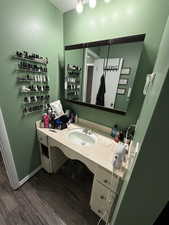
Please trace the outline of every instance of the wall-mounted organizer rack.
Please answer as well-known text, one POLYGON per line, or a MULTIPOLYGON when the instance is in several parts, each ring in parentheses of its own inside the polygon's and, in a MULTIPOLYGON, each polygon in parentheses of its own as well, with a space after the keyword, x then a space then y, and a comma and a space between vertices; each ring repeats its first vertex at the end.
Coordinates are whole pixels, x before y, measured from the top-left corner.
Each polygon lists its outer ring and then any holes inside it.
POLYGON ((19 84, 20 85, 19 90, 19 94, 22 95, 23 100, 22 102, 22 106, 23 114, 26 115, 35 112, 41 111, 45 109, 47 104, 49 103, 50 97, 49 93, 50 89, 49 83, 48 70, 47 66, 48 62, 48 58, 46 57, 42 57, 37 54, 34 53, 30 54, 26 51, 16 51, 16 55, 12 56, 12 59, 14 59, 18 61, 16 72, 17 74, 17 84, 19 84))
POLYGON ((82 70, 81 68, 75 65, 72 65, 68 64, 67 67, 67 74, 65 78, 65 84, 66 98, 72 100, 79 100, 80 98, 80 74, 82 70))

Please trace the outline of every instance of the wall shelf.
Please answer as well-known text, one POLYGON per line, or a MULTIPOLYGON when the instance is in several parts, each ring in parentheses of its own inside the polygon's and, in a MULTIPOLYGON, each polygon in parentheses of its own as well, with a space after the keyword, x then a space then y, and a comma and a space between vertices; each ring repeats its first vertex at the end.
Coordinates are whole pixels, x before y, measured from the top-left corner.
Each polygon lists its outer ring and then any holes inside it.
POLYGON ((40 64, 47 65, 47 63, 42 61, 41 59, 32 59, 21 57, 16 56, 12 56, 12 59, 21 60, 31 62, 40 64))
POLYGON ((46 94, 50 91, 48 90, 44 90, 46 91, 34 91, 24 92, 20 91, 20 94, 46 94))
POLYGON ((19 92, 23 99, 21 103, 23 115, 27 115, 35 112, 39 112, 43 110, 48 103, 49 105, 50 97, 50 93, 49 95, 50 89, 49 82, 47 64, 48 66, 48 58, 46 57, 42 57, 37 54, 33 54, 31 55, 27 53, 29 52, 23 51, 18 51, 17 50, 16 55, 11 56, 11 59, 16 60, 18 60, 17 65, 18 63, 17 68, 13 71, 16 73, 18 72, 16 79, 18 86, 21 85, 19 92), (39 64, 41 65, 36 65, 39 64), (24 91, 27 90, 29 91, 24 91))
POLYGON ((36 74, 34 73, 43 74, 47 74, 47 72, 41 71, 37 71, 25 69, 16 69, 16 72, 21 72, 32 73, 36 74))
POLYGON ((24 107, 25 106, 29 106, 29 107, 33 106, 31 107, 38 106, 39 106, 43 104, 48 104, 49 100, 46 100, 42 101, 34 102, 26 103, 28 102, 23 102, 24 107))

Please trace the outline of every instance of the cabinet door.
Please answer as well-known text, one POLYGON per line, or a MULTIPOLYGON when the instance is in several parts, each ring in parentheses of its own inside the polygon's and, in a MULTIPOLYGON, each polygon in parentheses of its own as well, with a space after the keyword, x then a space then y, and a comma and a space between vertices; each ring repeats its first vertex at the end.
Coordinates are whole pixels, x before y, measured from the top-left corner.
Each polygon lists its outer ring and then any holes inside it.
POLYGON ((100 183, 95 179, 94 180, 92 190, 91 198, 90 203, 91 208, 98 216, 102 217, 104 214, 104 216, 103 220, 106 221, 108 219, 110 212, 112 206, 115 200, 116 194, 106 187, 100 183))
POLYGON ((117 193, 119 192, 122 182, 122 181, 121 177, 117 176, 116 174, 112 174, 112 173, 105 170, 105 169, 98 166, 96 170, 96 179, 107 187, 111 189, 113 191, 117 193))
POLYGON ((50 157, 51 161, 52 171, 55 173, 63 164, 67 159, 67 158, 63 153, 58 147, 51 147, 49 146, 50 157))

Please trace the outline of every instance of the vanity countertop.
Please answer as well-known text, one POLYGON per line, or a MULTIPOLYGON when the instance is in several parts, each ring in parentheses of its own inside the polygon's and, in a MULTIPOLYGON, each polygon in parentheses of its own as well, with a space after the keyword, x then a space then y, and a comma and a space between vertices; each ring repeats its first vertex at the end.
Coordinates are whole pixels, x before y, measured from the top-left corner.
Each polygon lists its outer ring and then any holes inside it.
POLYGON ((106 170, 115 174, 123 178, 126 170, 127 168, 127 163, 123 165, 123 168, 119 170, 114 170, 113 172, 112 164, 113 158, 114 160, 114 156, 116 145, 117 143, 112 140, 114 139, 102 135, 98 133, 94 132, 94 133, 97 137, 97 141, 96 144, 88 146, 83 146, 77 145, 72 143, 68 137, 69 132, 74 129, 79 128, 83 128, 77 124, 70 124, 69 127, 63 130, 56 130, 56 132, 49 131, 51 130, 47 128, 38 128, 37 126, 37 130, 38 130, 49 137, 65 146, 75 152, 86 158, 92 162, 93 162, 106 170))

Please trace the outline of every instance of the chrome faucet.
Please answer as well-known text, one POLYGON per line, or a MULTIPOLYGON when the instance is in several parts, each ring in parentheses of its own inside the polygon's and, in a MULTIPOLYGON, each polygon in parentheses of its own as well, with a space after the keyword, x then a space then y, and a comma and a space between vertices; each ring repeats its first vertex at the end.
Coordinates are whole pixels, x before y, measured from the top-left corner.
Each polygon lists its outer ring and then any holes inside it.
POLYGON ((91 129, 87 128, 84 128, 83 131, 85 134, 91 135, 92 133, 91 129))

